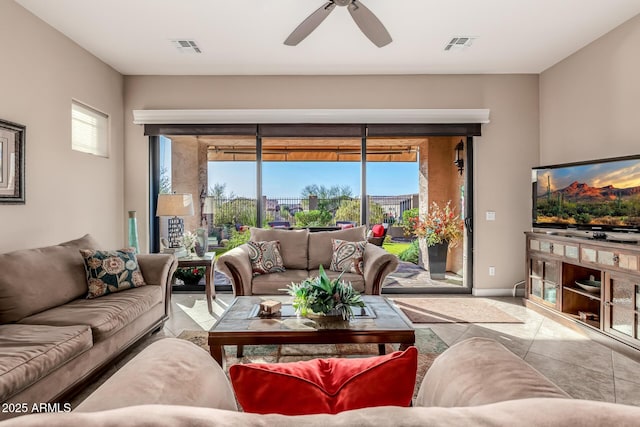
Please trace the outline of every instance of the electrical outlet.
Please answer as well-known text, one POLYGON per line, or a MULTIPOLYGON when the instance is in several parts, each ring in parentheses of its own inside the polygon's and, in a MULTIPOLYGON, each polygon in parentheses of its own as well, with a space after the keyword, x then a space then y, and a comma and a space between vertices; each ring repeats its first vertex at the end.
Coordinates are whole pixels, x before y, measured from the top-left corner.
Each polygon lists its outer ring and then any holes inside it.
POLYGON ((489 276, 495 276, 496 270, 495 272, 495 268, 494 266, 490 266, 489 269, 489 276))

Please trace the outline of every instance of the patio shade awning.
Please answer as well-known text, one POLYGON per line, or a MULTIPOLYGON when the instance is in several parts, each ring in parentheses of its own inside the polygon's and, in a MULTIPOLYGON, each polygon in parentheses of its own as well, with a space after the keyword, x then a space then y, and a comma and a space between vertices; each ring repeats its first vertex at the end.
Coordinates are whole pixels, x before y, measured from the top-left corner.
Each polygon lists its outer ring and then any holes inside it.
MULTIPOLYGON (((359 162, 361 158, 361 140, 357 138, 262 138, 262 160, 266 162, 284 162, 288 161, 305 162, 319 162, 323 161, 332 162, 359 162)), ((170 138, 174 140, 183 140, 189 138, 201 144, 207 144, 207 156, 209 161, 256 161, 256 147, 255 136, 247 137, 232 136, 228 137, 212 136, 176 136, 170 138)), ((420 145, 426 142, 428 138, 384 137, 369 137, 367 141, 367 162, 416 162, 420 145)))

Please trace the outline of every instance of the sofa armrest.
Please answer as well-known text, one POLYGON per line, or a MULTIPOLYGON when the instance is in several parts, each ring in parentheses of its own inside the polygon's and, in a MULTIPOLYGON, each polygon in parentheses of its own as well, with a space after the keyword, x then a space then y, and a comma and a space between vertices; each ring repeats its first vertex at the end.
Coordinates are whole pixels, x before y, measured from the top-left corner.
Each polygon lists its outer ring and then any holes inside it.
POLYGON ((374 295, 379 295, 382 290, 382 283, 388 274, 396 270, 398 263, 398 258, 384 249, 371 243, 367 243, 364 253, 364 268, 365 294, 374 295))
POLYGON ((216 262, 216 268, 223 273, 228 276, 231 282, 233 290, 235 296, 252 295, 251 283, 252 279, 252 269, 249 257, 248 244, 243 244, 221 255, 216 262))
POLYGON ((92 412, 137 405, 153 404, 170 405, 183 405, 193 407, 206 407, 237 411, 237 406, 232 387, 221 366, 204 350, 198 346, 185 340, 176 338, 166 338, 154 342, 129 361, 73 410, 79 412, 92 412))
POLYGON ((437 357, 427 372, 422 382, 415 402, 415 406, 460 407, 484 405, 503 401, 532 398, 567 398, 571 397, 527 363, 494 339, 476 337, 459 342, 437 357))
POLYGON ((164 254, 159 253, 155 254, 140 254, 136 257, 142 274, 147 285, 151 285, 160 286, 163 292, 163 297, 165 301, 165 315, 168 316, 170 309, 170 302, 172 281, 172 277, 178 265, 177 258, 172 254, 164 254))

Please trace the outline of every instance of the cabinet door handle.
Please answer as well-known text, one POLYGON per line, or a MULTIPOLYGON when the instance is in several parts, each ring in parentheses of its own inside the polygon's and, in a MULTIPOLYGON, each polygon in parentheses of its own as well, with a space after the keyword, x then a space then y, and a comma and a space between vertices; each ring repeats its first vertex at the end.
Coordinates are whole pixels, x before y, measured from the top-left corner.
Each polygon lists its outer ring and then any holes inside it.
POLYGON ((613 262, 617 264, 619 261, 619 254, 618 256, 617 254, 613 256, 613 262))

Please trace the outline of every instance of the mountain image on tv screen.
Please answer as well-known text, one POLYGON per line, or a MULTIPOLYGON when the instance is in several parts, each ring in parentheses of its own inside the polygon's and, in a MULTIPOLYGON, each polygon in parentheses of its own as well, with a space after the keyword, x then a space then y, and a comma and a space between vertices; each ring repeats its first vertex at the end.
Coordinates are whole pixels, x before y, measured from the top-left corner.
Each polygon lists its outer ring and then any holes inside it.
POLYGON ((605 161, 599 163, 536 169, 535 222, 539 224, 582 225, 621 227, 640 227, 640 158, 631 160, 605 161))

